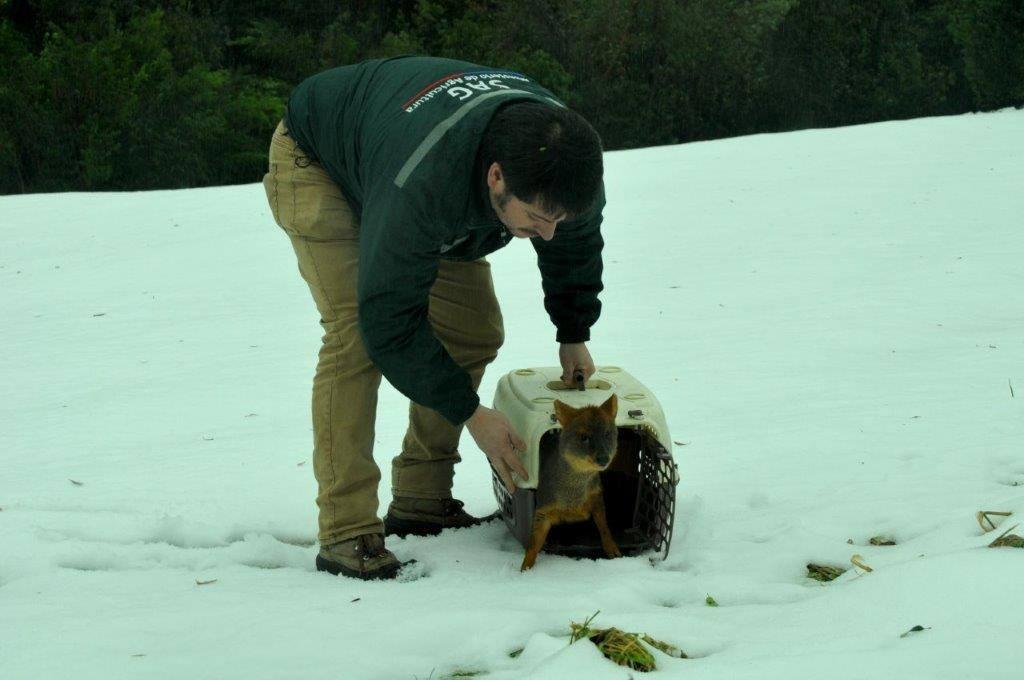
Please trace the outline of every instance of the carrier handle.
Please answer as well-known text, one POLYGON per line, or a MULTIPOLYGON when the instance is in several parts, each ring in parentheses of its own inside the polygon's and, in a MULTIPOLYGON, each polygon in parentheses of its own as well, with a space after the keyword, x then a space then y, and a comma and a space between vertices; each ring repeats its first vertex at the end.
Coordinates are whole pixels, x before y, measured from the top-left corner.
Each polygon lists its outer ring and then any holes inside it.
POLYGON ((585 375, 583 369, 576 368, 573 373, 573 381, 579 391, 585 391, 585 375))

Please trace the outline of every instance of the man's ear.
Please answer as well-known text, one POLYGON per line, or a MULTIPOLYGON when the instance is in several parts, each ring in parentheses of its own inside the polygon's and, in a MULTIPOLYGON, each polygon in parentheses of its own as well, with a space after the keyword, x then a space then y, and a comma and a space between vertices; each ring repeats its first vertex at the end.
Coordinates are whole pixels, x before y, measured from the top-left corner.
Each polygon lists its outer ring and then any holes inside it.
POLYGON ((500 164, 496 161, 490 165, 487 174, 487 183, 490 188, 498 193, 502 193, 504 189, 504 184, 503 173, 500 164))

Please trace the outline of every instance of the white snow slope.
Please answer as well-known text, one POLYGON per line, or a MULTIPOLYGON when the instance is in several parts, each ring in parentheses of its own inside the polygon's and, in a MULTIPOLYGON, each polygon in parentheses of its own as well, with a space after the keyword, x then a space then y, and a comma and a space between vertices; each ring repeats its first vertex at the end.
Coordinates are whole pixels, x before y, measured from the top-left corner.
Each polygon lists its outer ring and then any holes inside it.
MULTIPOLYGON (((8 196, 0 203, 0 678, 401 678, 438 679, 462 672, 489 678, 627 678, 631 672, 606 661, 589 641, 568 646, 568 625, 601 610, 594 624, 643 632, 680 646, 692 659, 658 656, 657 678, 782 678, 1021 679, 1024 549, 985 547, 1024 514, 1024 111, 1011 111, 752 137, 607 154, 605 309, 589 345, 598 364, 622 365, 654 391, 666 409, 681 475, 674 541, 667 562, 641 557, 588 562, 543 554, 532 573, 518 572, 523 550, 500 523, 426 539, 388 540, 400 558, 418 558, 430 576, 408 583, 366 583, 317 573, 309 395, 321 328, 286 239, 270 218, 261 185, 137 193, 8 196), (848 567, 855 552, 869 565, 824 585, 805 576, 808 561, 848 567), (981 533, 978 510, 1012 511, 995 532, 981 533), (896 547, 872 547, 870 536, 895 537, 896 547)), ((481 388, 488 404, 499 376, 518 367, 558 364, 554 332, 544 313, 532 248, 519 240, 491 258, 507 325, 507 343, 481 388)), ((381 508, 390 500, 389 465, 405 431, 406 400, 386 385, 379 403, 377 457, 383 468, 381 508)), ((455 491, 476 514, 494 509, 486 459, 465 435, 455 491)))

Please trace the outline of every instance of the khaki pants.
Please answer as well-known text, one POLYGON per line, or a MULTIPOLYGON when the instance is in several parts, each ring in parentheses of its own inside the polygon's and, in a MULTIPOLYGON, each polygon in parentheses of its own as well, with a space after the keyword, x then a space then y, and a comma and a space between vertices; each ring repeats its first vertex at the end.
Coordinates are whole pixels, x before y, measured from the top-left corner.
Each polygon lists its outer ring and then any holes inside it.
MULTIPOLYGON (((377 393, 382 375, 366 354, 358 324, 356 286, 358 266, 359 220, 336 185, 319 164, 310 161, 280 123, 271 142, 268 172, 262 181, 276 222, 289 235, 301 274, 309 286, 325 331, 313 383, 312 414, 314 437, 314 473, 318 483, 319 541, 329 543, 372 532, 384 532, 377 514, 380 471, 373 458, 377 393)), ((435 334, 452 356, 472 376, 474 388, 478 388, 486 365, 493 361, 503 341, 503 326, 488 263, 483 259, 471 262, 439 261, 439 273, 430 293, 429 318, 435 334)), ((450 497, 455 463, 461 461, 457 449, 462 428, 453 426, 436 411, 411 403, 408 429, 399 455, 392 460, 392 488, 395 496, 434 499, 450 497)))

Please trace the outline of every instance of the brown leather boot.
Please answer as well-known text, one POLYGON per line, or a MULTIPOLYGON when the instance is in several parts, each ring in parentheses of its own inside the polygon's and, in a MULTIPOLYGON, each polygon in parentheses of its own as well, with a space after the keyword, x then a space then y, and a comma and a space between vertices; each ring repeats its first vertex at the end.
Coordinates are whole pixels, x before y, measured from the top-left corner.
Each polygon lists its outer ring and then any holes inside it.
POLYGON ((326 571, 335 575, 343 575, 364 580, 394 579, 403 565, 384 545, 384 537, 379 534, 364 534, 354 538, 322 546, 316 560, 317 571, 326 571))
POLYGON ((479 519, 470 515, 463 510, 463 502, 453 498, 439 499, 419 499, 396 496, 391 503, 387 514, 384 518, 385 535, 395 535, 403 538, 408 535, 425 536, 438 535, 443 529, 470 527, 494 520, 500 515, 497 511, 479 519))

